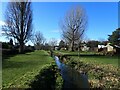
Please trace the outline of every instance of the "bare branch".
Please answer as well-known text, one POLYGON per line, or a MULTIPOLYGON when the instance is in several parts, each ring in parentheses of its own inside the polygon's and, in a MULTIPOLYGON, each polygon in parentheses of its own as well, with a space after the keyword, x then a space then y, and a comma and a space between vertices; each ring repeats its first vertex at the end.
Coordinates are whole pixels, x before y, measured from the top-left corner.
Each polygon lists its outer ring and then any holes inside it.
POLYGON ((23 0, 23 2, 9 2, 8 7, 6 11, 6 15, 5 18, 7 25, 6 25, 2 27, 3 31, 5 31, 6 35, 10 37, 10 36, 15 38, 19 42, 21 50, 20 52, 23 52, 23 47, 25 43, 29 40, 32 34, 31 35, 32 31, 32 28, 33 30, 32 25, 32 13, 31 6, 31 2, 26 2, 30 0, 23 0))
POLYGON ((80 41, 86 29, 87 21, 87 20, 84 9, 81 7, 77 7, 79 6, 72 8, 67 12, 63 21, 61 25, 62 35, 64 40, 68 42, 70 45, 69 45, 71 50, 73 51, 74 47, 74 45, 76 42, 80 43, 77 41, 80 41))

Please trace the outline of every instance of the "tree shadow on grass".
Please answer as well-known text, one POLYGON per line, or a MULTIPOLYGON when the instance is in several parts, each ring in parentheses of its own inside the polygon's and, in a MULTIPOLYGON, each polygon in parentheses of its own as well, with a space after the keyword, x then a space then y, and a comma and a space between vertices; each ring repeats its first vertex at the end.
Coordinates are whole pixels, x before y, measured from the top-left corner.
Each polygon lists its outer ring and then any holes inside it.
POLYGON ((56 80, 56 70, 55 65, 50 65, 52 66, 48 66, 48 67, 41 70, 37 76, 34 77, 36 78, 32 81, 31 82, 29 85, 31 87, 26 90, 34 90, 38 89, 43 90, 41 89, 45 90, 43 89, 51 90, 55 90, 56 80))
POLYGON ((18 54, 18 51, 10 50, 2 52, 2 62, 6 61, 4 60, 11 58, 9 57, 13 57, 18 54))
MULTIPOLYGON (((10 58, 16 56, 16 55, 20 55, 20 56, 22 60, 22 56, 29 56, 33 54, 29 52, 30 53, 19 54, 21 53, 16 54, 12 54, 8 53, 9 54, 4 54, 2 58, 2 67, 5 68, 20 68, 27 67, 29 64, 29 66, 33 66, 33 64, 37 64, 33 61, 35 60, 31 61, 27 60, 29 61, 22 61, 18 60, 20 61, 14 60, 9 60, 10 58), (27 66, 26 67, 26 65, 27 65, 27 66)), ((45 57, 50 55, 46 55, 42 54, 43 55, 39 54, 37 55, 40 56, 44 56, 45 57)), ((37 56, 36 53, 35 55, 37 56)), ((27 59, 27 58, 26 57, 26 59, 27 59)))
POLYGON ((32 55, 29 53, 25 53, 25 55, 32 55))
POLYGON ((26 50, 22 53, 20 53, 18 49, 3 49, 2 52, 2 60, 6 59, 10 57, 14 56, 18 54, 23 54, 30 55, 30 52, 34 52, 34 50, 26 50))
POLYGON ((11 61, 2 62, 3 65, 2 66, 3 69, 7 68, 11 69, 10 68, 12 69, 13 68, 23 68, 29 66, 27 67, 31 66, 31 67, 36 65, 36 63, 34 63, 34 59, 33 61, 27 61, 23 62, 11 61))
POLYGON ((22 54, 17 51, 18 52, 15 51, 14 53, 14 49, 13 51, 9 51, 4 53, 2 53, 2 62, 4 62, 8 59, 10 59, 10 58, 15 56, 18 55, 32 55, 30 53, 26 52, 22 54))

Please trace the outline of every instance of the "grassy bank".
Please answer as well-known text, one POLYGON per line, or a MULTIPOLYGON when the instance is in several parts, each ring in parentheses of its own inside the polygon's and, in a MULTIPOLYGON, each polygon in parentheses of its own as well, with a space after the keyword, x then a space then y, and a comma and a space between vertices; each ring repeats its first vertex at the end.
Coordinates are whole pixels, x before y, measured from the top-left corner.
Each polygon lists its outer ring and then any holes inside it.
POLYGON ((113 62, 115 63, 108 61, 111 63, 109 64, 106 63, 108 62, 102 61, 103 59, 101 59, 101 60, 99 64, 98 62, 100 61, 90 61, 93 60, 89 58, 88 60, 84 58, 85 59, 81 58, 71 57, 70 60, 66 61, 66 64, 75 69, 79 72, 81 73, 85 73, 88 77, 89 82, 90 86, 90 88, 119 88, 120 90, 119 82, 120 78, 118 77, 120 77, 119 68, 117 66, 117 62, 113 62), (101 61, 103 62, 101 64, 101 61))
POLYGON ((16 55, 12 57, 10 57, 4 60, 2 64, 2 75, 3 81, 2 85, 3 83, 3 88, 27 88, 28 86, 29 81, 33 79, 39 72, 44 66, 50 64, 52 61, 53 63, 53 60, 48 54, 46 51, 36 51, 34 52, 23 54, 16 55))
POLYGON ((78 58, 77 52, 60 51, 59 53, 58 51, 54 53, 57 55, 60 55, 60 57, 63 57, 61 61, 71 67, 77 70, 78 72, 86 74, 88 77, 89 82, 90 86, 90 88, 119 88, 120 90, 119 80, 120 80, 119 76, 120 77, 119 69, 118 65, 119 67, 119 61, 118 56, 106 56, 97 54, 90 52, 84 52, 80 53, 80 55, 78 58))
POLYGON ((79 58, 77 57, 74 58, 78 58, 80 60, 87 63, 88 62, 92 64, 96 64, 107 65, 105 64, 110 65, 114 65, 112 66, 118 67, 118 57, 116 56, 84 56, 80 57, 79 58))
POLYGON ((78 56, 78 52, 63 51, 62 51, 54 51, 55 54, 58 55, 64 56, 62 55, 73 57, 74 58, 78 58, 78 59, 83 61, 86 62, 92 63, 95 64, 93 63, 100 64, 110 64, 114 66, 118 67, 118 63, 119 64, 118 58, 120 58, 120 57, 116 56, 109 56, 99 55, 99 53, 91 52, 80 52, 80 56, 78 56))

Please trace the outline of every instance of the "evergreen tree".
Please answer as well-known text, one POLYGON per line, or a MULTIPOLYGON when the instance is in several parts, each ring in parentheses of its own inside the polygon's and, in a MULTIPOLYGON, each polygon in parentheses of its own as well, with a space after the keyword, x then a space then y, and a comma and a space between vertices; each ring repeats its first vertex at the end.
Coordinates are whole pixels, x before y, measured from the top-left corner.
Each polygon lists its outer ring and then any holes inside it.
POLYGON ((113 45, 117 45, 120 46, 120 28, 116 29, 116 30, 112 32, 112 35, 107 35, 110 37, 108 38, 109 42, 113 45))

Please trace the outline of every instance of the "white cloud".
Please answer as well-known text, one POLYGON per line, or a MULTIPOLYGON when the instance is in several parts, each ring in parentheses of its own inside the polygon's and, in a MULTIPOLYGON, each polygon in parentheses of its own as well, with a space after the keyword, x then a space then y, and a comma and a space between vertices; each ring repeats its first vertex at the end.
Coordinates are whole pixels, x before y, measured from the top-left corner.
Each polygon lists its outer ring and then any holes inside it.
POLYGON ((0 21, 0 26, 5 25, 5 22, 4 21, 0 21))

